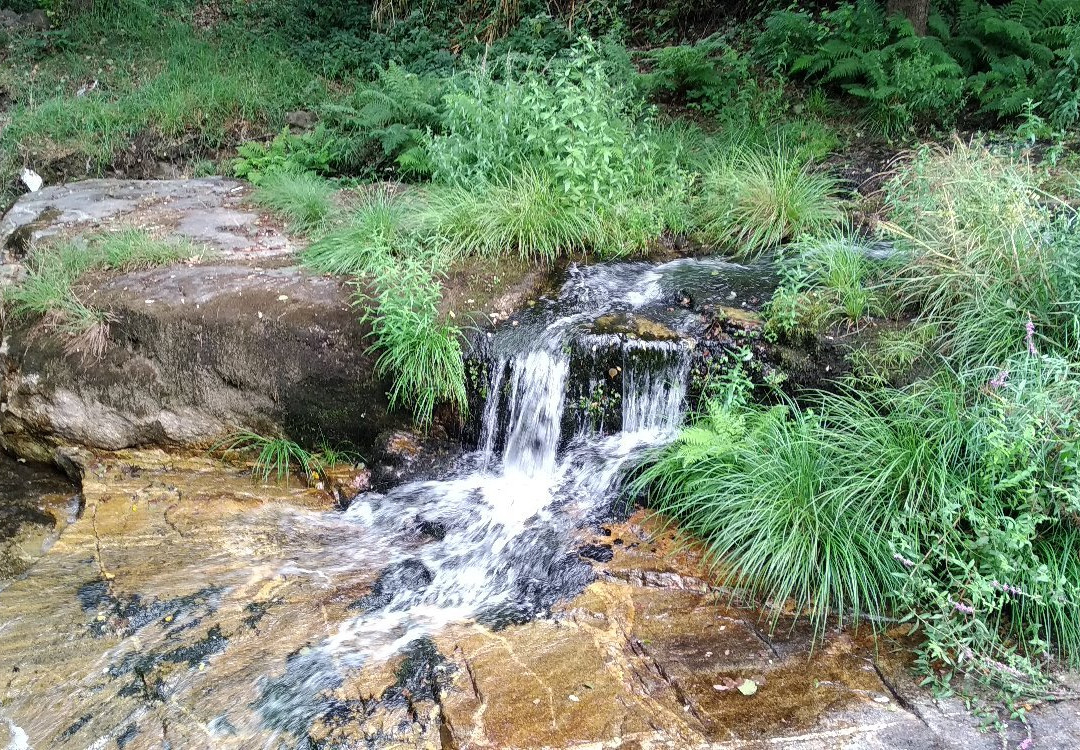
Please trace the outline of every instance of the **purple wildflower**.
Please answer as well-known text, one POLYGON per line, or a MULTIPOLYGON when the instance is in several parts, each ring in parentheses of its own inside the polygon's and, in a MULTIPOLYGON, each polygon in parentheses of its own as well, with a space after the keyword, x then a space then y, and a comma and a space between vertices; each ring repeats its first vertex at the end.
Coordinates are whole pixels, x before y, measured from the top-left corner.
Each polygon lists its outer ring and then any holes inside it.
POLYGON ((989 381, 989 386, 994 389, 1002 389, 1005 385, 1009 374, 1009 370, 1001 370, 994 378, 989 381))
POLYGON ((1030 355, 1035 356, 1038 354, 1034 341, 1035 327, 1033 321, 1029 318, 1025 325, 1026 336, 1025 337, 1026 344, 1030 355))
POLYGON ((960 602, 954 602, 953 605, 955 610, 963 614, 968 615, 972 615, 975 613, 975 609, 971 606, 960 602))
POLYGON ((909 559, 908 559, 899 553, 895 553, 892 557, 906 568, 910 569, 915 567, 915 563, 909 559))
POLYGON ((1022 741, 1018 747, 1018 750, 1030 750, 1034 747, 1034 743, 1033 739, 1029 737, 1022 741))
POLYGON ((1016 597, 1028 595, 1018 587, 1012 585, 1007 583, 1002 584, 995 580, 991 584, 993 588, 997 589, 1005 593, 1016 597))

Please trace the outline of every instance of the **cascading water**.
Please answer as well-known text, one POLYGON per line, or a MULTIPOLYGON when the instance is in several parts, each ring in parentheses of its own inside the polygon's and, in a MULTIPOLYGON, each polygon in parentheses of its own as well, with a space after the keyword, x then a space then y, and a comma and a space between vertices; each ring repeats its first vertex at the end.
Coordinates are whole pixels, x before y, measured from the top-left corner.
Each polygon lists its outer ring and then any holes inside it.
POLYGON ((620 479, 641 452, 669 440, 680 423, 685 405, 691 348, 685 339, 651 341, 593 332, 591 323, 604 314, 647 312, 677 331, 693 324, 693 314, 670 303, 678 294, 728 293, 716 280, 718 270, 728 279, 743 268, 716 261, 680 261, 662 266, 630 264, 573 269, 558 298, 539 305, 489 340, 487 398, 482 414, 479 450, 464 457, 439 480, 408 483, 384 493, 360 494, 345 512, 343 522, 364 524, 384 540, 405 539, 420 526, 438 533, 421 544, 385 546, 389 565, 356 617, 341 624, 335 635, 308 655, 309 670, 296 665, 289 690, 268 690, 271 699, 262 709, 287 727, 303 727, 312 697, 327 687, 326 662, 354 665, 383 659, 452 622, 471 620, 494 626, 535 618, 562 597, 573 595, 591 579, 591 567, 573 552, 574 530, 610 512, 620 479), (566 417, 577 377, 578 392, 594 387, 605 374, 572 372, 572 359, 581 351, 594 358, 615 357, 621 382, 621 429, 607 435, 566 417))
MULTIPOLYGON (((61 619, 53 641, 62 650, 110 634, 91 670, 77 671, 45 692, 16 706, 0 705, 0 732, 9 712, 32 748, 51 738, 96 734, 102 747, 142 721, 147 711, 178 695, 244 699, 206 709, 204 746, 306 748, 312 723, 335 712, 338 690, 358 667, 383 664, 396 654, 417 651, 452 623, 473 622, 493 628, 542 616, 559 600, 572 597, 592 580, 593 566, 577 554, 582 529, 607 517, 617 499, 620 480, 645 450, 665 444, 678 428, 685 406, 693 339, 704 320, 690 309, 699 304, 732 303, 732 295, 764 296, 769 282, 759 271, 714 260, 684 260, 659 266, 635 262, 572 269, 557 297, 542 300, 482 340, 487 398, 481 409, 477 449, 458 458, 437 477, 355 497, 345 512, 317 512, 269 503, 237 516, 220 533, 235 546, 212 546, 196 566, 146 565, 138 596, 111 590, 102 562, 92 557, 93 577, 71 582, 57 571, 63 589, 57 599, 78 591, 74 626, 61 619), (266 608, 276 607, 278 588, 331 602, 330 607, 289 604, 294 622, 275 621, 276 628, 295 628, 302 643, 308 631, 321 634, 287 656, 251 634, 266 608), (90 725, 60 726, 50 703, 67 705, 77 716, 109 713, 90 725), (247 639, 233 648, 214 614, 230 610, 232 633, 247 639), (208 655, 222 652, 229 664, 221 672, 208 655), (603 413, 590 412, 597 393, 606 399, 603 413), (165 673, 166 684, 145 677, 165 673), (186 665, 172 672, 160 665, 186 665), (192 592, 192 579, 205 587, 192 592)), ((14 624, 0 620, 5 639, 14 624)))

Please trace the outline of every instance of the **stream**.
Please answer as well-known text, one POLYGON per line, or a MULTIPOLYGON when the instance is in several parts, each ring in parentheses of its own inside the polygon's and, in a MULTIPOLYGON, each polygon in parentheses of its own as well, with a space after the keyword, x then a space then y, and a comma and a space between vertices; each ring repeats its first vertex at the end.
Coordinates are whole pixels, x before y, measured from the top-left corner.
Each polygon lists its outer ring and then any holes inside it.
POLYGON ((482 337, 480 383, 483 394, 475 449, 454 458, 433 477, 355 496, 344 511, 323 508, 301 489, 245 487, 202 465, 186 471, 166 456, 158 467, 101 468, 83 516, 62 534, 51 552, 0 595, 0 668, 15 674, 0 704, 0 726, 8 724, 8 750, 53 747, 421 747, 424 732, 446 733, 446 721, 424 723, 425 695, 440 713, 452 670, 438 644, 450 633, 479 632, 495 637, 525 623, 542 622, 596 580, 595 563, 611 560, 613 547, 584 544, 597 528, 628 511, 619 483, 641 455, 670 441, 684 416, 694 337, 706 324, 695 308, 763 299, 773 281, 766 272, 718 260, 683 259, 660 265, 624 263, 571 268, 560 291, 482 337), (356 688, 386 668, 395 676, 386 690, 356 688), (342 728, 360 723, 365 745, 340 742, 342 728), (404 710, 406 719, 376 721, 373 716, 404 710))

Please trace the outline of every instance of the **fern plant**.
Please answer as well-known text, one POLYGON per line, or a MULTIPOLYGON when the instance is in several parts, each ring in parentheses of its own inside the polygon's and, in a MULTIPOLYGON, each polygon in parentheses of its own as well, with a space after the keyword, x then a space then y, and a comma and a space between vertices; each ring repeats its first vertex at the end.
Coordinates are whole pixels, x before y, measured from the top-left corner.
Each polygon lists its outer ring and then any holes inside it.
POLYGON ((347 103, 328 106, 321 112, 329 125, 352 141, 354 159, 359 159, 363 153, 372 156, 380 169, 395 168, 402 173, 420 176, 427 175, 430 169, 423 143, 428 132, 440 130, 443 107, 442 100, 447 88, 447 79, 428 74, 420 75, 408 71, 393 61, 378 70, 376 82, 359 90, 347 103))
POLYGON ((974 0, 961 0, 952 28, 940 20, 931 28, 954 56, 971 74, 967 87, 980 103, 980 112, 1002 119, 1018 117, 1028 108, 1030 112, 1046 119, 1058 130, 1073 127, 1080 119, 1080 6, 1075 0, 1015 0, 998 7, 974 0))
MULTIPOLYGON (((822 14, 822 23, 817 27, 817 42, 790 63, 791 72, 835 86, 862 101, 886 135, 893 136, 916 125, 936 121, 947 125, 959 112, 964 98, 963 71, 938 38, 917 36, 908 20, 898 16, 886 17, 881 7, 870 0, 861 0, 854 5, 845 4, 836 9, 822 14)), ((796 18, 788 18, 789 28, 795 28, 796 18)), ((810 25, 809 17, 804 16, 801 23, 810 25)))

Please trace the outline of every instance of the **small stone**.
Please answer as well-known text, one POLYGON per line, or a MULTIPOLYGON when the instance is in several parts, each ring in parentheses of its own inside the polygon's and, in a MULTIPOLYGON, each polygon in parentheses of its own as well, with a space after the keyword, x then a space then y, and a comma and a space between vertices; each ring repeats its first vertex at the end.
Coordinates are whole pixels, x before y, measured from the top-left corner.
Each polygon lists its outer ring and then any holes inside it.
POLYGON ((568 699, 572 702, 579 702, 580 700, 578 696, 572 694, 568 696, 568 699))
POLYGON ((278 301, 282 301, 283 302, 289 300, 289 296, 284 294, 277 297, 278 301))
POLYGON ((873 698, 874 701, 881 704, 886 704, 890 702, 889 698, 883 695, 878 695, 873 698))
POLYGON ((541 703, 540 699, 534 699, 533 702, 534 705, 538 705, 541 703))

